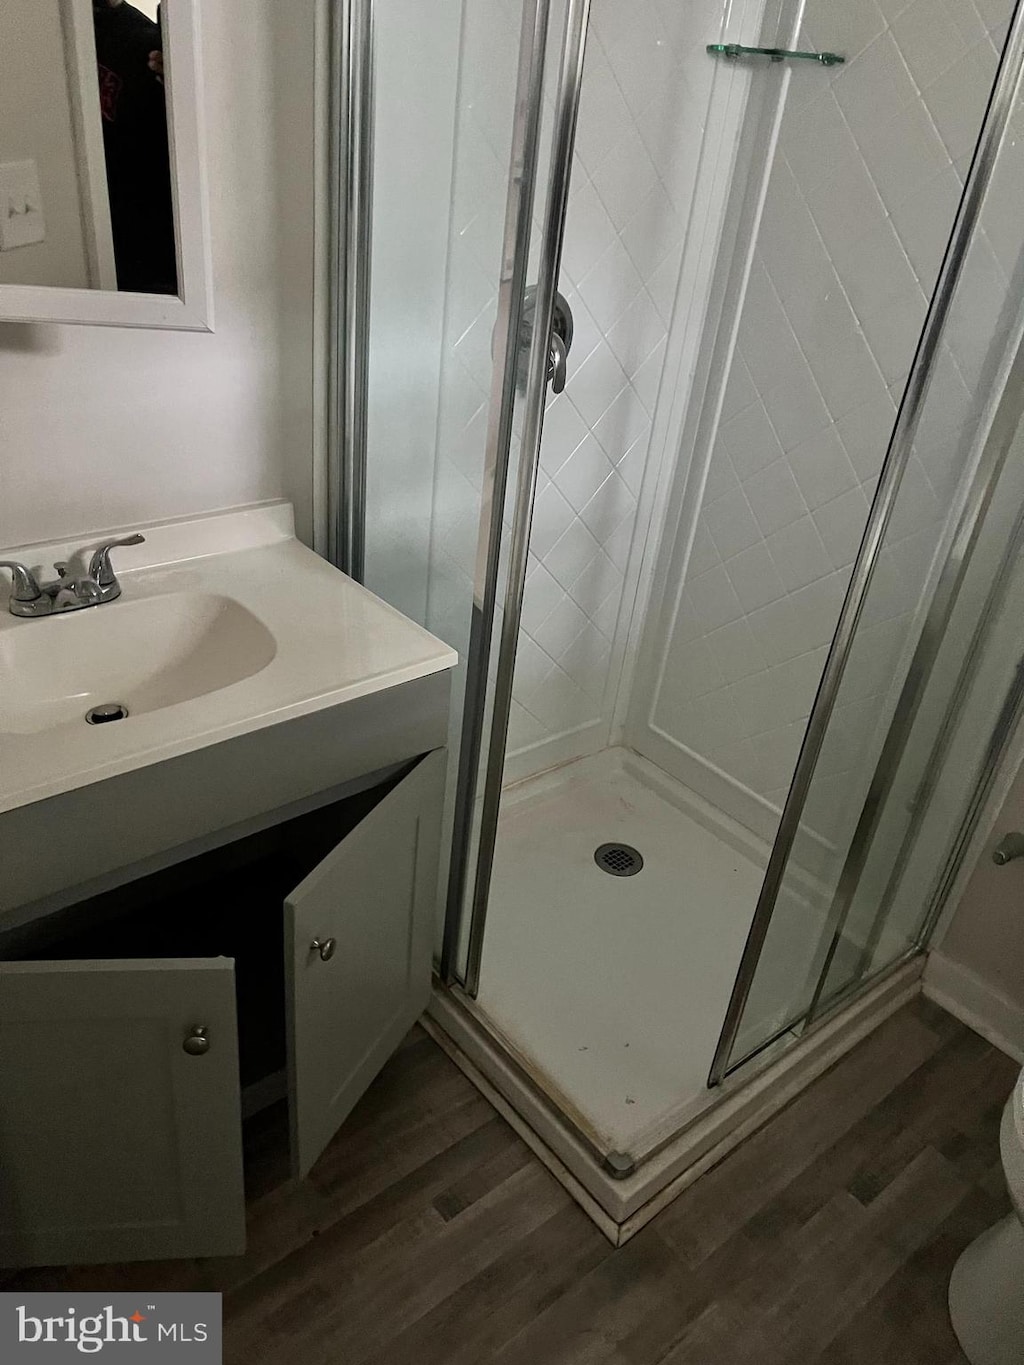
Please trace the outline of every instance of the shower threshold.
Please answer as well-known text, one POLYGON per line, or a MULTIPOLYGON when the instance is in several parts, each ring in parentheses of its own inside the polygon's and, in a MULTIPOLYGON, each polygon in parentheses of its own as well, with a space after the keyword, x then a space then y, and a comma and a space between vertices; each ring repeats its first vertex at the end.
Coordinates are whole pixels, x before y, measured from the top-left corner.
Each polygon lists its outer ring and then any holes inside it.
POLYGON ((601 1152, 579 1115, 562 1107, 547 1085, 497 1032, 477 1005, 458 989, 436 984, 423 1026, 536 1154, 614 1245, 623 1245, 655 1215, 899 1008, 919 994, 925 957, 919 954, 890 968, 855 999, 824 1017, 795 1040, 789 1034, 750 1060, 679 1119, 676 1129, 643 1154, 601 1152))

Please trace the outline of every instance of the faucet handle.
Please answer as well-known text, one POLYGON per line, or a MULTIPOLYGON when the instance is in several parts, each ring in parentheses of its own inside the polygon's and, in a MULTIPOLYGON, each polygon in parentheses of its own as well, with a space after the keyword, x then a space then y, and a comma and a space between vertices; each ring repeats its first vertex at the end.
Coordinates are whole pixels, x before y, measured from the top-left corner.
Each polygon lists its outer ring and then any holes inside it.
POLYGON ((11 571, 12 579, 11 600, 15 602, 33 602, 41 597, 41 589, 30 569, 18 562, 12 561, 0 561, 0 568, 6 568, 11 571))
POLYGON ((100 546, 93 554, 90 560, 88 574, 101 588, 108 588, 114 585, 117 580, 110 562, 110 551, 114 548, 144 543, 145 538, 142 534, 136 533, 126 537, 109 541, 100 546))

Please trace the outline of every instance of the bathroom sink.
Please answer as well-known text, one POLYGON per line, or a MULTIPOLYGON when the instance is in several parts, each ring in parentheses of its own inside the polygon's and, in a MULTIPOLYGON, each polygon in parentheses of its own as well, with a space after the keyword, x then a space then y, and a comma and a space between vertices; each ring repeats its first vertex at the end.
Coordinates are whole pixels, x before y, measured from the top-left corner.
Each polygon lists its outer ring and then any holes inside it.
MULTIPOLYGON (((145 543, 117 549, 117 572, 124 592, 117 601, 35 620, 12 616, 0 587, 0 814, 233 738, 363 698, 453 668, 456 653, 296 540, 290 504, 274 503, 196 519, 130 528, 145 531, 145 543), (100 724, 86 722, 87 711, 119 703, 128 715, 100 724)), ((42 574, 58 560, 79 560, 107 536, 94 541, 17 547, 3 553, 42 574)))
POLYGON ((232 598, 209 592, 172 592, 146 600, 128 600, 31 623, 35 629, 8 630, 0 638, 0 733, 29 734, 62 726, 84 724, 87 712, 98 706, 120 702, 132 717, 211 693, 243 680, 267 666, 277 653, 274 638, 257 617, 232 598))

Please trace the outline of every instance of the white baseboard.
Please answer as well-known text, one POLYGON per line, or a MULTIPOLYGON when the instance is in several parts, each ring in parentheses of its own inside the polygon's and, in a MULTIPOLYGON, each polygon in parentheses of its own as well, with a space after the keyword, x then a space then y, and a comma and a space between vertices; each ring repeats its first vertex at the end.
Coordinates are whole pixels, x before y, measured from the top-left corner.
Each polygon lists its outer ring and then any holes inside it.
POLYGON ((924 994, 963 1022, 1020 1064, 1024 1065, 1024 1006, 1009 999, 985 980, 937 950, 933 950, 928 956, 923 979, 924 994))

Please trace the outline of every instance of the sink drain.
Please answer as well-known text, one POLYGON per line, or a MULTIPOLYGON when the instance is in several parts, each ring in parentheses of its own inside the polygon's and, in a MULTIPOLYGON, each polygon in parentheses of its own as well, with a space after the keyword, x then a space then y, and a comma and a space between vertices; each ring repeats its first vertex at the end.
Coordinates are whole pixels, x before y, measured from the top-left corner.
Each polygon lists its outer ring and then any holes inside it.
POLYGON ((121 720, 127 717, 129 713, 127 706, 122 703, 115 702, 96 706, 87 711, 85 718, 88 723, 94 725, 99 725, 121 720))
POLYGON ((595 861, 600 868, 611 875, 622 877, 635 875, 643 868, 644 862, 643 857, 636 848, 620 843, 606 843, 598 847, 594 854, 595 861))

